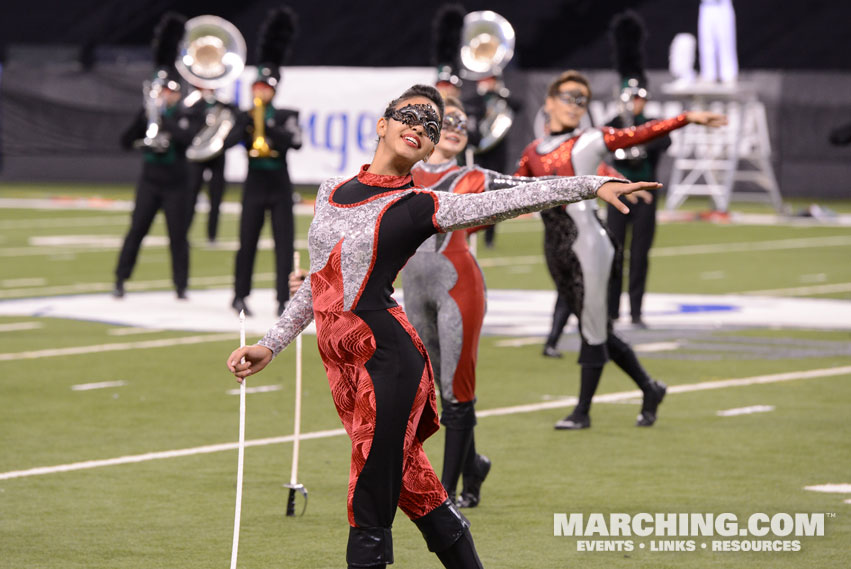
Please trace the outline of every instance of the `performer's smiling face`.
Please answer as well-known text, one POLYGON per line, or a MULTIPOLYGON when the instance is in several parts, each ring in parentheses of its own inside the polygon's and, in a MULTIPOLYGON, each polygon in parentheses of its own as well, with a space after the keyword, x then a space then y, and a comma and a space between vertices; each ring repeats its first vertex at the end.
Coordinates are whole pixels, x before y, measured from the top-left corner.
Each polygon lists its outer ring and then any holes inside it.
POLYGON ((388 146, 389 150, 400 157, 410 161, 411 165, 430 156, 440 135, 440 121, 438 107, 428 98, 420 96, 415 96, 399 102, 389 115, 378 120, 377 133, 381 141, 388 146))
POLYGON ((546 98, 545 108, 550 118, 550 131, 555 132, 576 128, 587 111, 590 93, 587 87, 581 83, 573 81, 566 81, 559 86, 557 95, 546 98))
POLYGON ((437 146, 441 153, 448 156, 454 156, 460 153, 466 148, 468 140, 467 123, 467 115, 459 108, 452 106, 447 106, 446 108, 440 140, 437 146))

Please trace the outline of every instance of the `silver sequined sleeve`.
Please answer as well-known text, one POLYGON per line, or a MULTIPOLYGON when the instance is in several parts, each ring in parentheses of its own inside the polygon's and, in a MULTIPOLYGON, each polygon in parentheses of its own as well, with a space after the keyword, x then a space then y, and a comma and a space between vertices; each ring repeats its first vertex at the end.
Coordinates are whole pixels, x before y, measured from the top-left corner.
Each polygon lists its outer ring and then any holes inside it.
POLYGON ((481 171, 485 177, 485 186, 484 191, 490 191, 513 188, 523 184, 558 178, 555 176, 537 177, 515 176, 505 174, 492 170, 481 168, 478 166, 474 166, 475 169, 481 171))
POLYGON ((613 181, 624 182, 618 179, 594 176, 580 176, 544 179, 506 189, 474 194, 458 194, 443 192, 435 192, 439 205, 435 217, 435 223, 439 230, 446 232, 481 225, 487 225, 523 214, 595 197, 597 189, 606 182, 613 181))
POLYGON ((279 320, 268 330, 266 335, 257 343, 272 350, 273 356, 277 356, 285 348, 310 324, 314 317, 309 274, 299 289, 289 302, 279 320))

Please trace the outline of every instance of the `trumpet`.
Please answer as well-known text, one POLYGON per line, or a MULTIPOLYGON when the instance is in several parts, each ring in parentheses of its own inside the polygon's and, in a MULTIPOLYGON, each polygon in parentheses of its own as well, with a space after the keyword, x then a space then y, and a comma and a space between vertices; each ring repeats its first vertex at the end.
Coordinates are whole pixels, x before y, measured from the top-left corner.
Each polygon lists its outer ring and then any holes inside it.
POLYGON ((265 136, 265 106, 263 102, 259 97, 254 97, 254 107, 252 112, 254 129, 252 145, 248 152, 249 156, 253 158, 257 158, 278 157, 278 152, 271 148, 268 143, 265 136))

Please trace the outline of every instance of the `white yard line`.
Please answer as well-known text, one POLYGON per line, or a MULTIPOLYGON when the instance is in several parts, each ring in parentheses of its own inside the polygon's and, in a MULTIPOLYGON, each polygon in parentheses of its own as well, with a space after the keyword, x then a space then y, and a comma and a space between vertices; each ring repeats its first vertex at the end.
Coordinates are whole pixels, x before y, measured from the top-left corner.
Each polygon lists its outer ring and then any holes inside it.
MULTIPOLYGON (((788 239, 764 241, 756 241, 732 243, 704 244, 683 246, 655 247, 650 250, 650 257, 663 257, 686 256, 701 254, 717 254, 811 248, 851 246, 851 236, 837 236, 788 239)), ((480 266, 485 267, 507 266, 519 264, 540 264, 544 262, 542 254, 533 256, 501 257, 489 257, 477 259, 480 266)))
MULTIPOLYGON (((62 285, 50 287, 8 289, 0 291, 0 298, 34 297, 52 295, 74 294, 88 292, 107 292, 113 289, 115 283, 107 282, 97 282, 93 283, 80 283, 72 285, 62 285)), ((162 288, 169 288, 174 285, 171 280, 164 279, 160 280, 140 281, 131 281, 124 283, 128 292, 150 290, 162 288)), ((230 286, 233 282, 233 274, 224 276, 194 277, 189 279, 190 293, 192 287, 205 286, 218 286, 223 285, 230 286)), ((275 280, 275 273, 256 273, 253 278, 258 282, 266 282, 275 280)))
POLYGON ((816 285, 776 289, 769 289, 743 292, 738 294, 758 296, 802 296, 851 292, 851 283, 834 283, 830 284, 816 285))
POLYGON ((17 323, 0 324, 0 332, 5 332, 27 330, 38 329, 43 327, 43 323, 39 322, 19 322, 17 323))
POLYGON ((746 252, 824 247, 845 246, 851 245, 851 236, 839 235, 840 236, 818 237, 745 242, 663 247, 657 247, 650 250, 650 257, 663 257, 702 254, 723 254, 737 252, 746 252))
POLYGON ((220 333, 155 340, 138 342, 114 343, 32 351, 0 354, 0 361, 15 361, 25 359, 35 359, 49 357, 55 357, 140 349, 145 349, 186 345, 229 340, 234 340, 236 336, 234 333, 220 333))
POLYGON ((837 484, 825 484, 808 486, 804 487, 805 490, 829 493, 851 493, 851 484, 847 483, 839 483, 837 484))
MULTIPOLYGON (((123 236, 117 235, 107 235, 99 237, 99 242, 90 238, 86 244, 68 237, 63 244, 55 245, 43 245, 47 242, 54 240, 62 241, 62 236, 53 236, 49 238, 38 238, 30 246, 18 247, 0 248, 0 257, 53 256, 71 254, 112 252, 119 250, 123 241, 123 236)), ((146 249, 166 249, 168 245, 167 237, 162 236, 146 236, 142 246, 146 249)), ((220 251, 236 251, 239 247, 239 241, 219 241, 212 247, 220 251)), ((263 237, 258 242, 258 250, 272 250, 274 246, 273 239, 263 237)), ((296 239, 293 245, 298 249, 307 249, 307 241, 302 239, 296 239)), ((205 243, 194 242, 190 244, 196 248, 211 248, 205 243)))
POLYGON ((87 227, 117 225, 129 225, 129 221, 127 215, 77 217, 73 218, 63 218, 59 217, 9 220, 4 220, 0 221, 0 230, 15 229, 46 228, 71 227, 87 227))
POLYGON ((26 278, 6 279, 0 280, 0 287, 4 288, 23 287, 28 287, 43 286, 47 284, 47 279, 40 277, 33 278, 26 278))
POLYGON ((758 413, 770 412, 775 410, 775 407, 770 405, 757 405, 751 406, 716 411, 716 415, 724 417, 738 416, 743 415, 758 413))
POLYGON ((119 327, 117 328, 112 328, 107 330, 107 334, 111 336, 123 336, 154 333, 163 332, 164 330, 156 328, 130 327, 119 327))
POLYGON ((84 391, 114 387, 118 387, 126 385, 126 382, 122 380, 115 381, 109 381, 80 384, 72 385, 71 388, 72 391, 84 391))
MULTIPOLYGON (((236 449, 239 443, 233 442, 199 447, 126 456, 109 459, 88 461, 0 473, 1 480, 72 471, 155 460, 205 454, 236 449)), ((667 394, 692 392, 743 386, 764 384, 801 379, 810 379, 851 374, 851 365, 798 372, 793 372, 704 382, 696 384, 669 386, 667 394)), ((566 407, 576 403, 575 396, 552 401, 477 411, 477 417, 500 416, 566 407)), ((600 395, 594 398, 594 403, 616 402, 641 396, 639 390, 600 395)), ((336 429, 305 433, 301 435, 300 440, 309 440, 345 435, 345 429, 336 429)), ((293 435, 245 441, 246 446, 262 446, 292 442, 293 435)))

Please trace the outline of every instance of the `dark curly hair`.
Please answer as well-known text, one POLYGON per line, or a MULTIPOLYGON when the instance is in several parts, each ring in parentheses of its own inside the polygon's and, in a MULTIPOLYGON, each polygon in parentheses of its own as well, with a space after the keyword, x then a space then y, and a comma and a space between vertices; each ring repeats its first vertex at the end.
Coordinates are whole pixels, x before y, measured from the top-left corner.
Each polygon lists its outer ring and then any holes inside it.
POLYGON ((432 86, 420 84, 416 84, 409 88, 398 97, 390 102, 385 110, 384 116, 386 116, 394 110, 404 100, 416 97, 424 97, 430 99, 438 109, 439 118, 442 120, 444 115, 445 109, 444 99, 436 88, 432 86))

